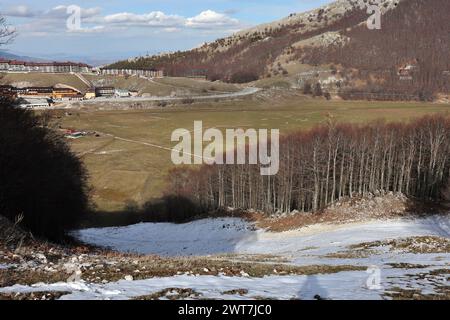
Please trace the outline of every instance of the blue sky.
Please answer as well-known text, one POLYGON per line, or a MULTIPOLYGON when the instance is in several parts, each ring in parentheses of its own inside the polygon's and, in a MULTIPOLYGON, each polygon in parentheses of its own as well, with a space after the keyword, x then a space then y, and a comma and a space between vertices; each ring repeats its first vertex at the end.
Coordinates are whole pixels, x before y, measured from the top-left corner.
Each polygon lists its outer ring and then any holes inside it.
POLYGON ((248 27, 282 18, 294 12, 302 12, 330 2, 331 0, 201 0, 110 0, 106 1, 88 0, 74 0, 70 1, 58 0, 0 0, 0 14, 6 17, 8 23, 17 29, 18 35, 13 44, 9 45, 6 49, 16 53, 47 58, 94 58, 110 60, 145 54, 188 49, 248 27), (72 5, 81 8, 79 21, 76 8, 72 15, 67 11, 72 5), (67 22, 70 15, 74 18, 68 23, 73 27, 67 28, 67 22), (81 22, 78 26, 77 21, 81 22))

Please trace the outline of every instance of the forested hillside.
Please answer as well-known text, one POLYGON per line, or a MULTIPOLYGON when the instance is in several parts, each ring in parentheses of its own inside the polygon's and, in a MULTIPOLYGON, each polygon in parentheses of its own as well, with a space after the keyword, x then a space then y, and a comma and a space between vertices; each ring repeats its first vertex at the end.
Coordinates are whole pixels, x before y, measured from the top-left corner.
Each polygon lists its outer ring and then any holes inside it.
POLYGON ((380 6, 382 14, 381 30, 372 30, 367 27, 366 22, 369 16, 366 7, 355 0, 340 0, 311 12, 292 15, 275 23, 259 26, 189 51, 132 59, 111 65, 118 68, 152 68, 163 69, 168 76, 181 76, 204 75, 209 79, 240 83, 281 75, 292 76, 286 68, 287 64, 296 64, 311 68, 334 65, 340 79, 339 94, 345 98, 361 97, 390 100, 430 100, 438 93, 450 91, 450 59, 448 53, 450 48, 448 11, 450 13, 450 2, 445 0, 383 0, 380 6))
POLYGON ((326 7, 302 14, 293 14, 279 23, 269 24, 243 31, 234 35, 189 51, 150 57, 144 57, 128 61, 122 61, 109 66, 115 68, 152 68, 163 69, 168 76, 183 76, 195 74, 206 74, 211 81, 218 79, 235 82, 248 82, 265 76, 268 72, 268 66, 274 62, 278 56, 287 51, 293 50, 291 44, 331 31, 337 31, 347 28, 364 21, 366 15, 365 10, 361 10, 354 0, 341 0, 326 7))
POLYGON ((345 76, 358 80, 360 84, 350 81, 349 86, 344 89, 345 96, 349 97, 363 93, 367 98, 372 93, 377 94, 382 93, 386 95, 386 99, 406 99, 410 96, 417 96, 423 100, 428 100, 435 92, 448 92, 450 88, 450 21, 448 17, 450 10, 450 2, 446 0, 411 0, 401 2, 396 10, 390 10, 382 17, 382 30, 368 30, 365 25, 360 25, 354 28, 342 31, 342 35, 349 39, 348 44, 328 47, 302 48, 297 51, 297 58, 304 63, 313 65, 328 63, 338 64, 344 68, 345 76))

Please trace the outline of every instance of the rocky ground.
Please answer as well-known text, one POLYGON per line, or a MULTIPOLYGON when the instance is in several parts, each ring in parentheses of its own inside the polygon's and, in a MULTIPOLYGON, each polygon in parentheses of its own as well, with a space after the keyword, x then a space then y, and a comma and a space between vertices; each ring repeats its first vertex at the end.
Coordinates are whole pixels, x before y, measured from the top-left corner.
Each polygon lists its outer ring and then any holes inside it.
MULTIPOLYGON (((326 274, 345 271, 362 270, 363 268, 346 265, 334 266, 291 266, 272 259, 270 256, 253 256, 252 261, 244 262, 236 262, 230 257, 163 258, 151 255, 126 254, 79 244, 71 244, 64 246, 41 241, 33 238, 19 228, 0 216, 0 288, 18 285, 30 286, 40 283, 77 283, 106 284, 120 280, 131 281, 147 279, 157 277, 168 277, 184 275, 193 276, 261 277, 275 273, 281 275, 307 275, 319 273, 326 274)), ((0 293, 0 300, 51 300, 59 298, 68 292, 38 291, 36 292, 7 292, 0 293)))
POLYGON ((162 224, 143 224, 120 228, 90 229, 81 232, 81 239, 92 244, 86 245, 74 240, 63 246, 36 239, 0 216, 0 299, 11 300, 93 299, 235 299, 279 298, 284 299, 444 299, 450 299, 449 273, 450 261, 450 220, 447 214, 433 215, 406 215, 412 203, 402 196, 390 194, 382 197, 374 195, 363 199, 341 201, 318 216, 301 214, 271 219, 271 227, 285 232, 273 232, 254 227, 261 222, 230 218, 207 219, 182 225, 162 224), (369 270, 379 270, 383 288, 377 291, 366 288, 369 270), (135 248, 131 238, 139 242, 140 253, 126 253, 135 248), (300 215, 303 220, 288 220, 300 215), (103 247, 107 244, 118 251, 103 247))

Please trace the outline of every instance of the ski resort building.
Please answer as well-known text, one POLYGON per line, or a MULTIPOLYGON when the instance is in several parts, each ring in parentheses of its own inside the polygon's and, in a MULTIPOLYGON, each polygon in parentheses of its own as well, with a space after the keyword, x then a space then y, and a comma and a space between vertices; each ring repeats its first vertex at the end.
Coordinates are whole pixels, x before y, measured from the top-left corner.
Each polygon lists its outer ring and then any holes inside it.
POLYGON ((81 63, 65 62, 45 62, 41 63, 20 61, 14 60, 8 60, 0 59, 0 72, 29 72, 52 73, 91 73, 94 68, 86 64, 81 63))
POLYGON ((164 77, 164 73, 162 70, 150 69, 144 69, 140 70, 136 69, 119 69, 101 68, 99 72, 103 75, 124 76, 128 75, 129 76, 141 76, 151 78, 160 78, 164 77))

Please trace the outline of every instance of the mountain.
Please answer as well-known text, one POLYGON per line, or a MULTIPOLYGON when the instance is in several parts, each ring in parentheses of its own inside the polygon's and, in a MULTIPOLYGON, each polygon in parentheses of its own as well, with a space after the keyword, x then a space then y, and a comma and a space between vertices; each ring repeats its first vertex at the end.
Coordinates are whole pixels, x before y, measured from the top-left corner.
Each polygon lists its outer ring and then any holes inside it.
POLYGON ((17 54, 18 53, 12 53, 8 51, 0 50, 0 58, 11 60, 16 60, 30 62, 40 62, 63 61, 75 61, 84 63, 95 66, 111 63, 115 60, 111 58, 98 58, 89 56, 85 56, 71 55, 62 53, 52 54, 45 54, 41 55, 46 57, 44 58, 40 58, 17 54))
POLYGON ((9 52, 8 51, 0 50, 0 58, 5 59, 12 60, 16 60, 30 62, 44 62, 49 61, 44 59, 20 55, 9 52))
POLYGON ((51 54, 45 54, 46 59, 53 61, 75 61, 85 63, 89 65, 96 66, 103 65, 111 63, 115 61, 115 59, 111 58, 103 57, 102 53, 101 55, 100 53, 98 57, 89 55, 78 55, 63 53, 55 53, 51 54))
POLYGON ((367 22, 369 16, 367 6, 377 1, 371 0, 340 0, 322 7, 305 13, 295 13, 279 21, 258 26, 237 33, 227 38, 220 39, 189 51, 125 60, 109 66, 119 68, 153 68, 164 69, 167 75, 174 76, 206 75, 210 80, 222 80, 232 82, 248 82, 268 78, 285 78, 298 85, 303 85, 307 82, 325 84, 329 91, 337 90, 343 96, 349 98, 364 96, 369 98, 398 99, 429 99, 437 93, 450 91, 450 61, 448 54, 450 47, 448 11, 450 13, 450 0, 381 0, 379 6, 382 16, 380 30, 368 29, 367 22), (301 76, 313 72, 319 74, 330 71, 327 78, 301 76))

